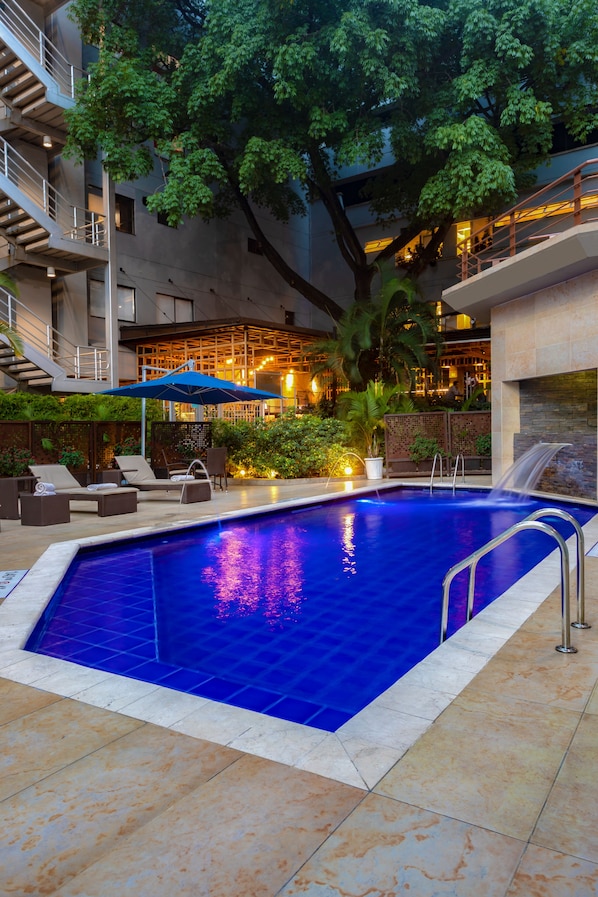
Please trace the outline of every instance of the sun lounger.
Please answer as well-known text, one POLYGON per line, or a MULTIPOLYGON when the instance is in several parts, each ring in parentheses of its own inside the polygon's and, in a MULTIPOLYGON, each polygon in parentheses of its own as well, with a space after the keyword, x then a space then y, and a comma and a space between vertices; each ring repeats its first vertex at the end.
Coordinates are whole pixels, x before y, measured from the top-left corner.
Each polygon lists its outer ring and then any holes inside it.
POLYGON ((45 494, 55 493, 68 497, 69 501, 91 501, 96 503, 98 516, 102 517, 128 513, 137 512, 137 490, 133 488, 122 487, 106 488, 102 489, 82 487, 64 465, 57 464, 53 465, 31 465, 30 470, 40 483, 46 485, 45 494))
POLYGON ((188 478, 183 475, 179 478, 158 478, 146 460, 141 455, 129 455, 125 456, 115 456, 115 460, 128 484, 142 491, 156 491, 179 492, 181 503, 190 503, 209 500, 213 497, 209 479, 196 479, 191 473, 188 478))

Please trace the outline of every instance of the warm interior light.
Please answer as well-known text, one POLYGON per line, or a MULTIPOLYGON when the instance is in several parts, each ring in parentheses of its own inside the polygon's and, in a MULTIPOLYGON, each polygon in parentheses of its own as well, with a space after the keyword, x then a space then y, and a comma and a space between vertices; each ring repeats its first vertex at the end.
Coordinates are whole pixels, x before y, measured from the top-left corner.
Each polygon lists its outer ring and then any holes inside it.
POLYGON ((53 266, 49 266, 48 268, 47 266, 47 277, 50 278, 55 278, 56 276, 56 271, 54 267, 53 266))
POLYGON ((364 249, 366 253, 379 252, 385 248, 393 241, 394 237, 389 237, 376 240, 367 241, 365 245, 364 249))
POLYGON ((44 134, 42 143, 44 148, 48 149, 52 148, 53 144, 51 137, 49 135, 45 135, 44 134))

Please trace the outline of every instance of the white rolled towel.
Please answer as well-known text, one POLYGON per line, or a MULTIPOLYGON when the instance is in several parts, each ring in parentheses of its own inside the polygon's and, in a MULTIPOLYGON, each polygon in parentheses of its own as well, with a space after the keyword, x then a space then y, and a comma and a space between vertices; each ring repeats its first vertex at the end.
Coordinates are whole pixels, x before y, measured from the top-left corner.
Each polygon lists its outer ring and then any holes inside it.
POLYGON ((56 494, 56 490, 54 484, 42 482, 38 482, 35 486, 34 493, 37 495, 51 495, 56 494))
POLYGON ((196 478, 192 475, 183 474, 179 475, 174 475, 170 477, 171 481, 176 482, 192 481, 196 478))
POLYGON ((90 491, 103 491, 108 490, 115 489, 119 488, 118 484, 112 483, 101 483, 97 484, 89 484, 86 488, 90 491))

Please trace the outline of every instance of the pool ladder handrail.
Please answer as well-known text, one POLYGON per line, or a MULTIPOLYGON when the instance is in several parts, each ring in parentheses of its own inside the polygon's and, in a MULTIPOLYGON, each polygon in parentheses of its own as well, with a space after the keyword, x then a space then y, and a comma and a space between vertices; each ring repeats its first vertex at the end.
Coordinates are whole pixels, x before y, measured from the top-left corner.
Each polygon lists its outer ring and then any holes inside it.
POLYGON ((469 577, 466 622, 472 620, 475 589, 475 576, 479 560, 520 531, 527 529, 539 530, 554 538, 560 550, 561 556, 561 596, 562 644, 555 647, 560 653, 576 653, 577 649, 571 646, 569 629, 572 625, 578 628, 591 628, 585 621, 585 603, 584 542, 583 533, 579 524, 569 513, 560 509, 548 508, 535 511, 524 520, 513 525, 505 531, 450 568, 443 580, 443 596, 440 639, 441 644, 446 640, 448 624, 448 610, 451 584, 455 576, 469 567, 469 577), (570 624, 570 595, 569 552, 565 541, 555 528, 539 520, 543 516, 557 516, 571 523, 575 531, 577 547, 577 606, 578 620, 570 624))
POLYGON ((429 487, 430 495, 433 491, 433 486, 437 460, 439 461, 440 476, 440 480, 442 483, 443 475, 443 456, 441 452, 436 452, 434 456, 433 461, 429 487))
POLYGON ((461 460, 462 482, 464 485, 465 481, 465 476, 464 457, 463 453, 458 453, 455 460, 455 465, 453 473, 452 486, 452 494, 455 495, 456 487, 456 481, 458 473, 459 464, 459 460, 461 460))

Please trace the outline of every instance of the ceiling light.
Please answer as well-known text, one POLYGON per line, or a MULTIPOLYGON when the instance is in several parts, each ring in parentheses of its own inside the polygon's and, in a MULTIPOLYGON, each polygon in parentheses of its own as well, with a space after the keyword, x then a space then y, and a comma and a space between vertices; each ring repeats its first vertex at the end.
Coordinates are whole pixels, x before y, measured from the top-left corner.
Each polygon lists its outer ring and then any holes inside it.
POLYGON ((49 266, 48 268, 47 266, 47 277, 50 278, 55 278, 56 276, 56 271, 54 267, 53 266, 49 266))
POLYGON ((42 143, 44 148, 48 149, 52 148, 53 144, 51 137, 49 135, 45 135, 44 134, 42 143))

